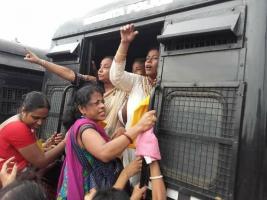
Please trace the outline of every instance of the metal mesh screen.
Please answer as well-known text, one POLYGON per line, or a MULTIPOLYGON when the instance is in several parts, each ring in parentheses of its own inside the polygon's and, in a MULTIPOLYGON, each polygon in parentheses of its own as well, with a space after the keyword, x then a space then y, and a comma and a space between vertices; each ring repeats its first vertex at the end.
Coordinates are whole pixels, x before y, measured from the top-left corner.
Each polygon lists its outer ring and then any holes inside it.
POLYGON ((211 47, 223 45, 237 43, 237 38, 236 36, 232 34, 222 33, 216 33, 218 34, 207 35, 187 36, 177 39, 173 39, 167 42, 165 48, 165 50, 169 51, 176 50, 180 50, 196 48, 209 47, 211 47))
POLYGON ((25 88, 6 87, 0 87, 0 114, 1 112, 0 118, 0 122, 4 121, 7 118, 17 113, 17 109, 19 108, 22 98, 22 95, 27 93, 30 90, 25 88))
MULTIPOLYGON (((62 97, 64 89, 64 86, 59 87, 50 86, 47 90, 47 95, 50 101, 51 108, 50 109, 49 116, 46 121, 44 125, 42 127, 39 134, 41 138, 46 139, 50 137, 56 130, 58 125, 59 115, 62 97)), ((68 99, 69 99, 72 92, 70 91, 69 91, 66 96, 66 98, 65 105, 68 99)), ((62 132, 64 132, 67 130, 62 129, 62 132)))
POLYGON ((168 183, 177 186, 184 186, 200 193, 215 196, 220 196, 224 198, 230 195, 231 191, 230 183, 231 181, 231 175, 235 153, 233 147, 233 142, 237 140, 236 132, 234 126, 235 120, 235 111, 239 108, 236 102, 237 88, 165 88, 163 92, 164 99, 163 99, 160 118, 158 126, 158 135, 162 156, 161 167, 168 183))

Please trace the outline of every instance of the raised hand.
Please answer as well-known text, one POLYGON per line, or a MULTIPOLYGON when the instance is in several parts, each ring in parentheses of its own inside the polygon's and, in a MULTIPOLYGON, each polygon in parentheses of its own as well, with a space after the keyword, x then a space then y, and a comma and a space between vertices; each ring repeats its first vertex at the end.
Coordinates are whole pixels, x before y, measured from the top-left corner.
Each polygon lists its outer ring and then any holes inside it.
POLYGON ((135 28, 133 24, 128 24, 124 26, 123 26, 120 28, 121 42, 127 43, 131 43, 134 39, 135 37, 138 33, 138 31, 135 31, 135 28))
POLYGON ((17 172, 17 168, 16 164, 13 163, 14 157, 12 157, 10 158, 3 163, 2 168, 0 172, 0 182, 2 183, 2 187, 5 187, 6 186, 15 180, 17 172), (14 165, 12 167, 12 169, 10 165, 14 165), (11 173, 10 171, 11 169, 11 173))
POLYGON ((32 63, 38 64, 42 64, 41 63, 42 60, 36 55, 32 52, 28 50, 27 49, 27 54, 25 55, 24 60, 28 61, 32 63))

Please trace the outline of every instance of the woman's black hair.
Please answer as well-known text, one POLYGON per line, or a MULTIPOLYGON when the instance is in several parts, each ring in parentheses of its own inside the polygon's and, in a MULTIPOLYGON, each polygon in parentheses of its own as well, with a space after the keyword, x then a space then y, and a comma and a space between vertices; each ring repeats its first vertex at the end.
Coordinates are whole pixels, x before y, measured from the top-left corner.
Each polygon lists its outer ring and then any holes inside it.
POLYGON ((151 51, 151 50, 155 50, 159 51, 159 46, 150 46, 147 51, 147 53, 151 51))
POLYGON ((97 92, 103 95, 104 91, 102 87, 100 86, 95 82, 88 82, 88 84, 87 84, 76 91, 75 93, 73 105, 71 107, 68 111, 63 114, 65 115, 63 118, 63 124, 67 130, 68 129, 71 128, 70 127, 76 120, 77 119, 81 117, 81 113, 79 111, 78 106, 85 106, 91 99, 91 95, 95 92, 97 92))
POLYGON ((147 53, 150 51, 154 50, 159 51, 159 47, 153 47, 155 46, 151 47, 147 50, 147 53))
POLYGON ((130 198, 127 193, 123 190, 120 190, 113 188, 112 189, 102 190, 97 191, 97 192, 93 198, 93 200, 129 200, 130 198))
POLYGON ((101 61, 104 59, 108 59, 113 60, 114 58, 114 56, 107 56, 103 57, 101 61))
POLYGON ((23 180, 15 180, 15 181, 8 185, 4 188, 0 190, 0 199, 3 200, 48 200, 47 196, 42 186, 37 183, 33 181, 23 180))
POLYGON ((36 91, 32 91, 22 96, 23 101, 21 105, 20 109, 22 109, 27 112, 31 112, 37 109, 42 108, 48 108, 46 109, 50 110, 50 106, 49 102, 47 98, 43 93, 36 91))

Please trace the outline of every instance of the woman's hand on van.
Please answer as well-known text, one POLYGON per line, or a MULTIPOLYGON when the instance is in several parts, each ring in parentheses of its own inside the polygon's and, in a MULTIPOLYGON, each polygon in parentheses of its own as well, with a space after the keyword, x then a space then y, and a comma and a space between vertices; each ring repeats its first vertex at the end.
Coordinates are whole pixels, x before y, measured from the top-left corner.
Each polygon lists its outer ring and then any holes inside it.
POLYGON ((62 141, 64 140, 64 135, 62 133, 58 133, 54 132, 54 134, 53 134, 43 143, 43 147, 45 152, 50 150, 52 149, 58 144, 62 141))
POLYGON ((62 140, 63 142, 64 137, 65 136, 61 133, 55 133, 54 142, 56 145, 60 143, 62 140))
POLYGON ((135 36, 139 33, 138 32, 137 30, 136 32, 133 24, 128 24, 124 26, 123 26, 120 28, 121 42, 126 43, 130 43, 134 40, 135 36))
POLYGON ((135 160, 134 160, 124 168, 117 179, 117 180, 113 187, 117 189, 124 189, 126 184, 131 177, 137 173, 141 171, 142 163, 142 158, 140 157, 136 157, 135 160))
POLYGON ((147 188, 147 186, 145 186, 141 188, 140 188, 139 184, 135 186, 131 196, 130 199, 131 200, 139 200, 144 199, 147 188))
POLYGON ((130 178, 136 174, 141 171, 142 163, 142 157, 138 156, 135 159, 126 166, 125 167, 122 172, 124 172, 129 180, 129 178, 130 178))
POLYGON ((155 110, 151 110, 151 111, 146 112, 141 118, 136 125, 139 131, 144 132, 148 130, 153 127, 157 119, 155 113, 156 115, 156 111, 155 110))

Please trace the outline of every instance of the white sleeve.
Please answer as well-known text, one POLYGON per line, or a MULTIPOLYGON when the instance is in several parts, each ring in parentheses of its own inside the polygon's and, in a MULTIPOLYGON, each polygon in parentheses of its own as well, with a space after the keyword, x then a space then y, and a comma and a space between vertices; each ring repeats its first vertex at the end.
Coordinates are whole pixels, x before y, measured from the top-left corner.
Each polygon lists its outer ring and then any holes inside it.
POLYGON ((110 70, 109 76, 111 82, 115 87, 127 92, 129 92, 132 90, 133 86, 135 83, 139 78, 139 76, 135 74, 125 71, 125 66, 126 62, 121 63, 117 63, 113 60, 110 70))

